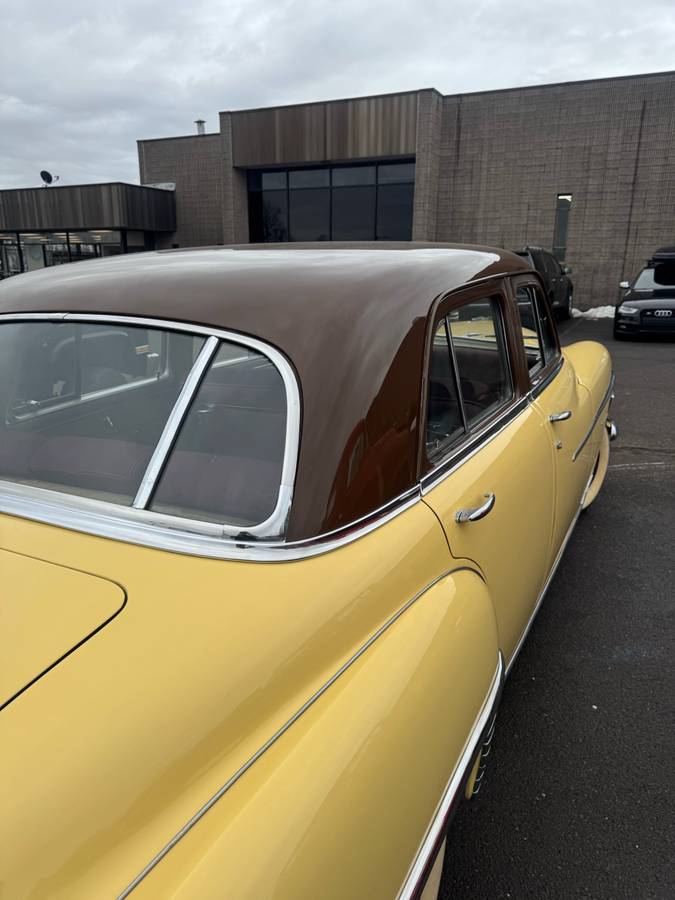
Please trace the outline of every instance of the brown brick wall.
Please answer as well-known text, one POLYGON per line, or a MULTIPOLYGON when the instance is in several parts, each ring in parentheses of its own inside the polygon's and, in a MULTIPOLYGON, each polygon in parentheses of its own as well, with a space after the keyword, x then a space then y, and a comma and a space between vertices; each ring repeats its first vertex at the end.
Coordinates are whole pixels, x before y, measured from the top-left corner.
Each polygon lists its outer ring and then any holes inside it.
POLYGON ((572 193, 566 260, 573 268, 577 305, 583 308, 615 302, 620 278, 632 275, 656 246, 675 242, 675 73, 658 75, 445 97, 440 156, 436 239, 514 247, 529 243, 551 249, 557 193, 572 193))
POLYGON ((142 183, 176 182, 176 232, 166 237, 163 245, 170 246, 175 242, 182 247, 218 244, 223 242, 221 135, 216 134, 142 141, 138 142, 140 176, 142 183))

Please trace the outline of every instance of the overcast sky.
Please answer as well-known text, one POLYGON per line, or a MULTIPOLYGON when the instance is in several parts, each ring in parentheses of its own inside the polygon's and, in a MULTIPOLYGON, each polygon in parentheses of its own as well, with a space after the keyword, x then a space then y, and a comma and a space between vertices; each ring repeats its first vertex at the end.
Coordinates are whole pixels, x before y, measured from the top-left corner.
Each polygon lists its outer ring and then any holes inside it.
POLYGON ((305 0, 96 0, 5 0, 0 7, 0 188, 38 185, 42 167, 60 175, 62 184, 115 180, 138 182, 136 139, 193 133, 195 118, 205 118, 208 131, 218 130, 218 111, 433 87, 451 93, 667 70, 675 67, 675 2, 671 0, 568 0, 564 3, 522 0, 340 0, 336 2, 305 0))

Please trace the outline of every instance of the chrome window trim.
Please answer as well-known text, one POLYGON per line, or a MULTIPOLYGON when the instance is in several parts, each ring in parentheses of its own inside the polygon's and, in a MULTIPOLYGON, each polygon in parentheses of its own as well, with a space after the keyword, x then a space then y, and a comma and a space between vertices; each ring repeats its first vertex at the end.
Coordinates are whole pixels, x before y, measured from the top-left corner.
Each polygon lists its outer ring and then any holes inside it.
POLYGON ((223 527, 215 523, 185 519, 107 502, 17 483, 0 481, 0 512, 86 534, 166 551, 208 558, 263 562, 285 562, 308 558, 330 552, 365 536, 413 506, 421 499, 418 484, 374 512, 340 529, 296 542, 268 539, 260 541, 250 539, 247 532, 242 531, 238 539, 223 536, 223 527))
POLYGON ((615 375, 612 373, 608 387, 604 396, 597 410, 590 426, 587 432, 572 456, 573 463, 578 458, 592 434, 601 416, 606 405, 611 400, 615 384, 615 375))
POLYGON ((464 747, 461 757, 446 786, 442 798, 413 863, 397 896, 397 900, 414 900, 424 886, 434 854, 438 850, 451 815, 454 810, 458 796, 475 761, 476 755, 486 733, 493 723, 494 717, 505 675, 503 657, 500 651, 497 667, 490 687, 464 747))
POLYGON ((151 457, 132 504, 134 509, 146 509, 168 457, 205 373, 214 357, 220 341, 214 336, 210 336, 205 342, 192 367, 175 402, 151 457))
POLYGON ((498 418, 486 424, 472 435, 467 435, 468 439, 461 446, 457 446, 442 460, 438 464, 422 477, 420 484, 422 496, 424 496, 459 468, 499 434, 529 406, 530 401, 528 395, 517 399, 508 406, 498 418))
MULTIPOLYGON (((115 900, 125 900, 132 892, 158 864, 225 794, 304 713, 389 629, 399 618, 431 589, 442 580, 458 572, 465 571, 476 572, 467 566, 458 565, 454 568, 449 569, 432 580, 394 612, 328 680, 248 759, 205 803, 149 862, 118 896, 115 900)), ((483 723, 485 709, 492 699, 492 706, 498 697, 498 692, 502 682, 503 660, 500 652, 492 687, 476 722, 483 723)), ((478 733, 478 738, 475 743, 476 748, 485 726, 478 733)), ((473 731, 467 743, 472 742, 473 731)), ((466 752, 462 755, 461 764, 464 760, 466 752)), ((474 732, 478 728, 474 724, 474 732)))
MULTIPOLYGON (((296 377, 290 363, 280 351, 259 339, 226 330, 157 318, 117 315, 61 312, 57 313, 18 313, 0 314, 0 323, 38 320, 138 325, 146 328, 180 332, 235 343, 256 351, 269 359, 281 375, 285 387, 287 411, 284 457, 276 506, 273 512, 264 522, 244 527, 227 523, 217 524, 175 516, 171 516, 131 507, 126 507, 62 492, 14 485, 26 489, 26 500, 32 500, 32 515, 24 513, 27 517, 95 534, 131 541, 130 533, 138 531, 138 526, 154 525, 158 528, 150 545, 176 549, 175 538, 180 531, 189 536, 195 533, 237 538, 245 534, 247 539, 280 538, 285 531, 291 504, 299 451, 301 409, 300 392, 296 377), (157 545, 157 536, 163 525, 173 539, 157 545), (42 519, 37 508, 41 499, 47 503, 44 514, 50 518, 42 519), (95 512, 97 508, 106 524, 96 529, 95 512), (56 512, 59 503, 62 511, 59 517, 56 512), (113 521, 116 517, 119 521, 116 529, 113 521), (93 510, 86 501, 95 504, 93 510), (45 494, 53 498, 51 504, 45 494)), ((13 502, 0 495, 0 509, 15 515, 23 515, 16 503, 16 492, 12 492, 13 502)), ((6 493, 7 486, 16 483, 0 481, 0 493, 6 493)), ((193 400, 198 384, 197 379, 189 399, 193 400)), ((135 537, 132 542, 146 543, 135 537)))

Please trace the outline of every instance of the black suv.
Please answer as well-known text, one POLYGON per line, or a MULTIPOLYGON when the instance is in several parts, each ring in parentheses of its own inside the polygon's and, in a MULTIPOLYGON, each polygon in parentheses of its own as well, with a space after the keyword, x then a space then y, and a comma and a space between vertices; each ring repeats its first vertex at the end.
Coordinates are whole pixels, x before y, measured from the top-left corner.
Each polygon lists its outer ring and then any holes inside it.
POLYGON ((549 300, 558 319, 570 319, 573 301, 573 285, 569 275, 572 271, 571 267, 560 263, 553 254, 539 247, 528 246, 515 252, 527 261, 531 267, 541 275, 548 293, 549 300))
POLYGON ((614 324, 614 337, 619 339, 634 335, 653 335, 658 336, 675 335, 675 246, 662 248, 656 251, 646 265, 632 282, 620 281, 621 297, 615 309, 614 324))

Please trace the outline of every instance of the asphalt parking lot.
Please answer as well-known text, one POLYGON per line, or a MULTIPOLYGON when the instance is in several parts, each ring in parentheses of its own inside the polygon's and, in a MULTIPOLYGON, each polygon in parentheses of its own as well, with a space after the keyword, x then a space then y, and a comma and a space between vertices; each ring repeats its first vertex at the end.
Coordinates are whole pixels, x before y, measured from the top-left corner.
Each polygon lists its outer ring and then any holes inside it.
POLYGON ((505 686, 487 780, 477 799, 462 806, 452 824, 441 893, 442 900, 472 898, 671 898, 675 896, 675 549, 675 342, 614 342, 610 320, 590 321, 575 319, 560 328, 564 344, 586 339, 600 340, 611 349, 617 381, 612 415, 619 428, 605 485, 594 505, 582 515, 529 636, 505 686))

